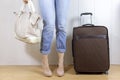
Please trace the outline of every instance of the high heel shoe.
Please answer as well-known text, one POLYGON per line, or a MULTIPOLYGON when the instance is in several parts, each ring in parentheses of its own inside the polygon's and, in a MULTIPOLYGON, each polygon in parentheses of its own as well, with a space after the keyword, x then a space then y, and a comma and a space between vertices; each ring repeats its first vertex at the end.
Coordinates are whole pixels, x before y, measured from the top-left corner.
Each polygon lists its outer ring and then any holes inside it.
POLYGON ((65 69, 61 70, 58 68, 57 67, 56 73, 58 77, 60 77, 64 76, 64 70, 65 69))
POLYGON ((52 74, 51 70, 47 70, 43 71, 43 74, 47 77, 51 77, 52 75, 52 74))

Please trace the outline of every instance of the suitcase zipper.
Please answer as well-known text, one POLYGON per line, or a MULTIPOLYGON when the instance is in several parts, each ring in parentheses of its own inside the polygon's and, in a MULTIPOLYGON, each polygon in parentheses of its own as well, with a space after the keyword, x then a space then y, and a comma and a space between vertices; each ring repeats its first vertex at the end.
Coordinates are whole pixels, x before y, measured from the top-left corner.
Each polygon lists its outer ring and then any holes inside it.
POLYGON ((76 36, 76 40, 83 39, 89 39, 87 38, 91 39, 96 38, 103 39, 107 39, 107 35, 83 35, 85 36, 80 35, 78 36, 76 36))

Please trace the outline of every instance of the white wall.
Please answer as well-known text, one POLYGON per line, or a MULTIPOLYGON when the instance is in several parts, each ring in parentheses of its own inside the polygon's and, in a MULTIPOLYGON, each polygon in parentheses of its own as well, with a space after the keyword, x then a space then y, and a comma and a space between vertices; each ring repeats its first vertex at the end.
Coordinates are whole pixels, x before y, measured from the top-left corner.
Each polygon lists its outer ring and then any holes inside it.
MULTIPOLYGON (((67 64, 71 64, 72 62, 72 52, 71 48, 72 32, 72 28, 80 25, 80 21, 79 16, 81 12, 93 12, 94 16, 93 17, 93 23, 97 25, 102 25, 106 26, 109 30, 110 46, 110 58, 111 64, 120 64, 120 53, 119 55, 120 49, 120 44, 119 46, 120 40, 120 35, 119 37, 120 31, 120 15, 119 17, 120 11, 120 0, 71 0, 69 16, 68 17, 68 24, 66 28, 67 30, 67 50, 65 56, 65 63, 67 64)), ((0 38, 0 65, 37 65, 41 64, 41 55, 39 51, 39 44, 37 45, 31 45, 25 44, 19 41, 14 38, 14 26, 15 16, 13 13, 14 11, 18 11, 18 10, 20 7, 22 0, 0 0, 0 38)), ((50 55, 49 56, 49 60, 51 64, 56 64, 57 62, 57 55, 55 49, 55 36, 54 39, 52 47, 52 51, 50 55)), ((36 6, 39 10, 37 0, 33 0, 36 6)))

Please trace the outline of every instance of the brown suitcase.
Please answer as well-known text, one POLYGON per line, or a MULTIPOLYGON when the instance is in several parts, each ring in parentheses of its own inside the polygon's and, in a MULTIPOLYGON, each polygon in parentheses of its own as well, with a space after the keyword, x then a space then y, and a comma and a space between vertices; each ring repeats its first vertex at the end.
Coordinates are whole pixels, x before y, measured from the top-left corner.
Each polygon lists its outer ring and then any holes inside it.
MULTIPOLYGON (((107 73, 109 69, 110 64, 109 55, 109 44, 108 33, 108 29, 106 27, 102 26, 95 26, 91 24, 87 25, 85 25, 77 27, 76 26, 73 30, 73 37, 72 44, 73 54, 74 68, 77 74, 78 73, 96 73, 103 72, 107 73)), ((90 15, 88 14, 83 14, 86 15, 90 15)))

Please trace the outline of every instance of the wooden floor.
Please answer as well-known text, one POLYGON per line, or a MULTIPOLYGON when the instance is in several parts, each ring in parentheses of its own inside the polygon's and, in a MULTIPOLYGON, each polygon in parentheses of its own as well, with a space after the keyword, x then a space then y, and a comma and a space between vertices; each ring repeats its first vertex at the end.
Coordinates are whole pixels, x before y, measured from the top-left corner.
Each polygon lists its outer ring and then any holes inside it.
POLYGON ((41 68, 41 66, 0 66, 0 80, 120 80, 120 65, 111 65, 109 72, 109 74, 108 75, 104 74, 95 74, 97 75, 93 74, 95 75, 91 74, 93 75, 83 74, 77 75, 75 74, 73 66, 66 66, 65 69, 65 73, 64 77, 57 77, 55 73, 56 66, 51 66, 53 72, 53 76, 51 77, 47 77, 43 76, 41 68))

